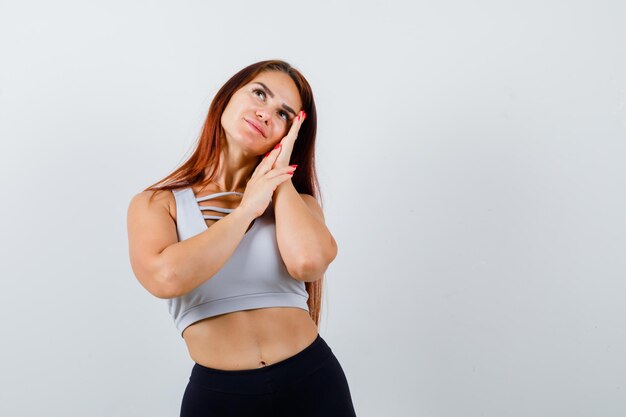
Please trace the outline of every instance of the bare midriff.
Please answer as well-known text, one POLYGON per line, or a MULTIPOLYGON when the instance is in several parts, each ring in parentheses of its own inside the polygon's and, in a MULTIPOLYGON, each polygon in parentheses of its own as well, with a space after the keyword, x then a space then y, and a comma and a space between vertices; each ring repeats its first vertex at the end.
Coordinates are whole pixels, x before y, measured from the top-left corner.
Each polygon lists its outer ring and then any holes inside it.
POLYGON ((306 310, 292 307, 271 307, 229 313, 201 320, 187 327, 182 334, 192 360, 201 365, 211 368, 223 370, 241 370, 258 368, 276 363, 293 356, 303 350, 315 340, 318 334, 318 328, 306 310))

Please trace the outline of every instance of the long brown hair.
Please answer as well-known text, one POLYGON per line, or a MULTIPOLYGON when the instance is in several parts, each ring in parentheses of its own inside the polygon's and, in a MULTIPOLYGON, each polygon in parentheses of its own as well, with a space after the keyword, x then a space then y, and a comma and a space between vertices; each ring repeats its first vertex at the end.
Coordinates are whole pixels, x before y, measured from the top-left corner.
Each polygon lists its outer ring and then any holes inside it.
MULTIPOLYGON (((269 71, 280 71, 290 76, 298 89, 302 103, 302 109, 306 114, 306 122, 300 128, 291 155, 290 164, 297 164, 298 168, 291 179, 298 193, 305 193, 314 196, 322 206, 320 189, 315 168, 314 149, 316 134, 316 109, 311 86, 299 71, 283 60, 265 60, 250 65, 242 69, 230 78, 216 94, 210 105, 207 116, 193 154, 177 169, 161 180, 147 188, 143 191, 156 191, 152 194, 151 199, 160 191, 170 190, 198 185, 205 186, 215 177, 221 151, 221 138, 224 133, 220 122, 222 114, 234 93, 262 72, 269 71), (210 173, 206 174, 206 167, 210 167, 210 173)), ((308 304, 310 316, 319 328, 324 276, 315 282, 306 282, 305 286, 309 295, 308 304)))

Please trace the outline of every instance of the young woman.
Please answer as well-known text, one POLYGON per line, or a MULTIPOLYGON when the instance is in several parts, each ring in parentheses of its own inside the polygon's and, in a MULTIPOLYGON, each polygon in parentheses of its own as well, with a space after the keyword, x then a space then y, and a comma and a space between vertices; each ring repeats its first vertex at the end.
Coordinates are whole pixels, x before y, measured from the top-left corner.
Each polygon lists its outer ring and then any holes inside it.
POLYGON ((310 85, 298 70, 281 60, 269 60, 250 65, 231 77, 213 99, 196 150, 183 165, 165 178, 133 197, 128 209, 129 252, 132 269, 142 286, 153 295, 166 300, 174 322, 186 344, 194 365, 182 400, 181 416, 355 416, 347 379, 337 359, 318 331, 324 272, 337 255, 337 244, 325 224, 324 215, 316 197, 319 193, 314 164, 314 149, 316 133, 316 109, 310 85))

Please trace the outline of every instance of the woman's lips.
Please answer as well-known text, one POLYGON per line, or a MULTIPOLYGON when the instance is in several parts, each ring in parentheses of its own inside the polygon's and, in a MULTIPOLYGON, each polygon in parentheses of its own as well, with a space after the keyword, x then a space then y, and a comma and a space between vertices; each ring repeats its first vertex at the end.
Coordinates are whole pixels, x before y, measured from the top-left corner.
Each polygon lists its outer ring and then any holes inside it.
POLYGON ((246 120, 246 122, 252 130, 258 133, 262 136, 265 137, 263 134, 263 132, 258 129, 255 125, 246 120))

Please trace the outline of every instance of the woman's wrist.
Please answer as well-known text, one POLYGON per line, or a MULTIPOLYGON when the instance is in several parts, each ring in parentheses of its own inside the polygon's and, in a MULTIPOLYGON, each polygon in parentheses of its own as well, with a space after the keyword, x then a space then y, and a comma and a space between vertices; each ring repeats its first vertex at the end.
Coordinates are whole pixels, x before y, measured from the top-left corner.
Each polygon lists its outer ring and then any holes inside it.
POLYGON ((241 205, 238 206, 238 207, 233 210, 230 214, 235 216, 233 217, 237 217, 244 221, 248 224, 252 223, 252 221, 258 217, 255 213, 253 213, 246 208, 241 205))

